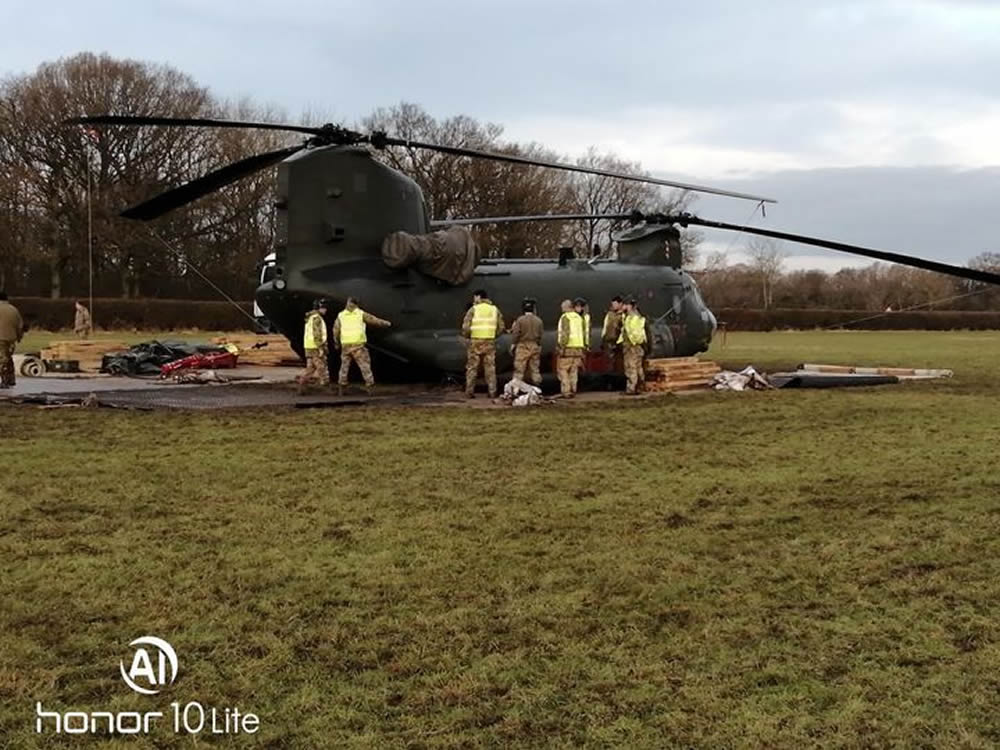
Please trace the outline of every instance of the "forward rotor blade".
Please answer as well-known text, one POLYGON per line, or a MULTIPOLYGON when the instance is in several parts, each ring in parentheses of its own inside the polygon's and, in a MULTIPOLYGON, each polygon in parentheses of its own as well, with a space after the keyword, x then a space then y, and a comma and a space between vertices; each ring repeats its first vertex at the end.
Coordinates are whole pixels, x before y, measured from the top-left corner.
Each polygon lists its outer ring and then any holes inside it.
POLYGON ((274 165, 305 148, 300 145, 263 153, 232 163, 176 188, 160 194, 149 200, 125 210, 120 215, 126 218, 148 221, 156 218, 174 209, 192 202, 210 193, 258 171, 274 165))
POLYGON ((701 219, 693 216, 671 217, 682 226, 692 225, 737 231, 782 240, 800 243, 853 254, 975 281, 1000 285, 1000 274, 923 259, 915 256, 883 251, 800 235, 754 227, 737 225, 701 219))
POLYGON ((435 220, 430 222, 431 227, 465 226, 473 226, 477 225, 526 222, 551 221, 596 220, 602 219, 619 220, 625 220, 633 218, 634 214, 559 214, 489 217, 435 220))
POLYGON ((424 149, 459 156, 467 156, 530 166, 544 167, 614 178, 730 197, 751 200, 756 202, 777 203, 775 199, 703 186, 617 172, 571 164, 529 158, 515 155, 458 147, 419 142, 377 134, 371 137, 371 142, 377 147, 388 145, 424 149))
POLYGON ((76 125, 106 125, 139 126, 196 127, 240 128, 294 132, 317 135, 323 132, 321 128, 294 125, 201 118, 176 118, 170 117, 101 115, 99 116, 79 117, 65 120, 63 124, 76 125))

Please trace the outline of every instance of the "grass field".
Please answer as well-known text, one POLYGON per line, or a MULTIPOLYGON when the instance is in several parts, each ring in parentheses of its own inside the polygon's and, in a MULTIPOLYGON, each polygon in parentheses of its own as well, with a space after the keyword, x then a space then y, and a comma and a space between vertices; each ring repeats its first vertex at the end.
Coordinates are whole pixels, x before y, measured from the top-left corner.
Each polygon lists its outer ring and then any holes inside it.
MULTIPOLYGON (((993 747, 1000 743, 1000 476, 997 471, 1000 333, 737 333, 711 355, 731 365, 785 366, 804 361, 946 367, 956 370, 952 381, 837 391, 791 391, 670 397, 637 403, 512 411, 425 409, 189 414, 0 407, 0 735, 10 748, 54 747, 55 737, 34 734, 35 700, 51 711, 166 710, 172 700, 258 713, 262 730, 233 746, 382 748, 569 747, 993 747), (176 683, 154 698, 132 694, 117 673, 130 641, 142 635, 162 636, 177 649, 181 669, 176 683)), ((192 741, 163 727, 146 739, 112 741, 127 747, 183 747, 192 741)))

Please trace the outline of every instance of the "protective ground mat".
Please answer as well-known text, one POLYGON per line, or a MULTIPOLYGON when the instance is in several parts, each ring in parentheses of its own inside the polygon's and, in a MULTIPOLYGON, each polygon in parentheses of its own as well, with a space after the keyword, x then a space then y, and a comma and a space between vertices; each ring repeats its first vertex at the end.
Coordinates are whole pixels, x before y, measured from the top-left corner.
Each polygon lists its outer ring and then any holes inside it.
POLYGON ((144 389, 99 391, 95 393, 87 391, 53 394, 33 394, 6 398, 8 402, 49 406, 88 406, 125 409, 150 410, 166 409, 181 410, 199 410, 257 408, 331 408, 367 405, 396 406, 431 404, 439 403, 447 399, 449 392, 444 390, 397 393, 390 393, 370 397, 349 391, 344 397, 320 392, 299 395, 294 388, 257 385, 207 385, 175 388, 168 386, 144 389))
POLYGON ((900 382, 899 377, 884 375, 848 374, 835 374, 817 373, 801 371, 790 373, 774 373, 767 378, 771 385, 778 388, 833 388, 867 386, 895 384, 900 382))

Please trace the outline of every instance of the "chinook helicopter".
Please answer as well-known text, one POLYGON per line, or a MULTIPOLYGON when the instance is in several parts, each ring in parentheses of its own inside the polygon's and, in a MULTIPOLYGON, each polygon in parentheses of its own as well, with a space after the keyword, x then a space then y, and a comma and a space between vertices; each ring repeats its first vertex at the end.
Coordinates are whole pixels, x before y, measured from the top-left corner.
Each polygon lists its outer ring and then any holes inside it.
MULTIPOLYGON (((464 371, 466 347, 458 329, 474 289, 485 289, 510 324, 526 296, 536 298, 546 329, 543 339, 543 369, 547 369, 555 346, 555 325, 561 299, 585 297, 594 311, 597 324, 614 295, 634 295, 652 327, 652 357, 688 356, 707 351, 718 323, 703 300, 692 276, 681 268, 680 229, 693 226, 737 231, 836 250, 982 282, 1000 283, 1000 275, 900 254, 755 227, 706 220, 687 213, 672 215, 632 213, 513 216, 431 220, 422 192, 414 180, 374 158, 372 151, 398 146, 453 155, 586 173, 765 203, 774 199, 726 190, 501 153, 401 139, 382 132, 362 133, 329 124, 317 127, 222 120, 104 115, 67 120, 75 125, 245 128, 285 131, 307 135, 303 143, 242 159, 121 212, 125 218, 149 221, 260 170, 278 165, 273 275, 255 291, 255 301, 270 322, 301 356, 303 318, 317 299, 326 298, 334 308, 344 305, 349 296, 360 298, 365 309, 394 323, 391 328, 369 331, 369 346, 383 367, 453 374, 464 371), (578 259, 563 253, 559 259, 482 259, 466 228, 480 224, 537 221, 569 221, 600 218, 631 222, 632 226, 616 235, 618 259, 578 259)), ((512 366, 507 336, 499 337, 497 368, 502 371, 512 366)), ((591 331, 592 343, 601 336, 599 327, 591 331)))

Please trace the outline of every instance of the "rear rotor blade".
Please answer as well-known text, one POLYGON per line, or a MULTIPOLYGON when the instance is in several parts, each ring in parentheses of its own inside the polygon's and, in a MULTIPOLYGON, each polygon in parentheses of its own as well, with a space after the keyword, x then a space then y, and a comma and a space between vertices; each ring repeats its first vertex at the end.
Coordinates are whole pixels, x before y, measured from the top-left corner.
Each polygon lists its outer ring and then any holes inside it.
POLYGON ((192 202, 210 193, 258 171, 276 164, 306 147, 301 145, 281 149, 256 155, 228 165, 176 188, 160 194, 149 200, 123 211, 120 215, 126 218, 148 221, 156 218, 174 209, 192 202))
POLYGON ((565 170, 663 186, 692 191, 769 203, 777 203, 774 199, 749 194, 631 174, 615 172, 601 169, 577 165, 467 148, 441 145, 390 137, 377 132, 370 137, 371 143, 379 148, 383 145, 388 145, 424 149, 459 156, 466 156, 504 162, 565 170))
POLYGON ((295 132, 316 135, 323 133, 323 128, 294 125, 201 118, 176 118, 170 117, 102 115, 72 118, 64 121, 64 124, 87 125, 155 126, 176 127, 200 127, 241 128, 295 132))
MULTIPOLYGON (((944 274, 974 281, 1000 285, 1000 274, 928 260, 914 256, 856 246, 812 237, 754 227, 731 224, 701 219, 694 216, 685 215, 677 217, 666 217, 682 226, 692 225, 737 231, 830 249, 944 274)), ((650 215, 647 219, 654 220, 650 215)))

